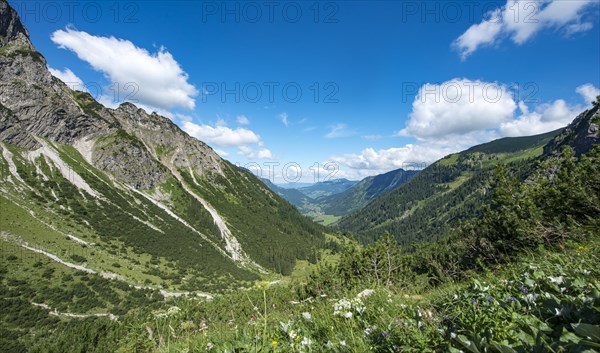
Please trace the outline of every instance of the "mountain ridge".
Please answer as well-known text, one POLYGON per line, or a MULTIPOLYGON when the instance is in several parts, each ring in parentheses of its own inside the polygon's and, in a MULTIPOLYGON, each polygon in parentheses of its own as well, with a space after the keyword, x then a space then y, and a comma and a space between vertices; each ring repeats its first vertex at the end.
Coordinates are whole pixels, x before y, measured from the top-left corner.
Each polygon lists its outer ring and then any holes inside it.
MULTIPOLYGON (((322 228, 301 215, 289 204, 267 188, 253 175, 220 158, 208 145, 188 135, 170 120, 155 113, 150 114, 131 103, 122 103, 115 109, 103 107, 89 93, 71 90, 61 81, 50 74, 43 57, 32 45, 17 13, 4 0, 0 2, 2 45, 0 49, 0 141, 2 177, 6 185, 0 191, 5 209, 26 210, 31 215, 26 219, 41 230, 31 235, 3 221, 0 230, 60 254, 71 243, 62 240, 51 246, 43 244, 61 234, 77 233, 76 239, 94 239, 97 254, 113 246, 127 249, 127 263, 136 263, 144 252, 162 264, 160 272, 147 276, 138 273, 134 275, 154 281, 162 279, 169 286, 212 290, 221 286, 232 287, 269 272, 289 273, 297 259, 316 261, 316 253, 324 241, 322 228), (185 283, 178 283, 168 273, 174 272, 188 273, 185 283), (233 279, 229 285, 216 277, 233 279), (55 219, 55 226, 42 219, 55 219), (292 252, 285 249, 294 243, 292 252)), ((108 271, 99 254, 89 261, 99 271, 108 271)), ((125 279, 126 269, 118 268, 113 270, 125 279)))

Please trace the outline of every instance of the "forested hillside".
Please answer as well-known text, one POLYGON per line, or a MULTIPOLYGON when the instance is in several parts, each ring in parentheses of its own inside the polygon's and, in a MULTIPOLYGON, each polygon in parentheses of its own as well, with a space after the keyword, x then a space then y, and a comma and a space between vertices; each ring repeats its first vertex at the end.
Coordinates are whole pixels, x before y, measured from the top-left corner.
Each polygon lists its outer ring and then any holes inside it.
POLYGON ((350 232, 360 240, 371 242, 387 231, 391 234, 404 246, 420 242, 439 239, 448 235, 461 221, 481 215, 483 205, 489 202, 491 196, 486 191, 497 163, 504 163, 511 171, 524 178, 543 152, 543 147, 561 131, 554 131, 546 134, 528 137, 504 138, 474 147, 465 151, 447 156, 426 168, 401 187, 375 200, 363 208, 339 220, 339 229, 344 232, 350 232))

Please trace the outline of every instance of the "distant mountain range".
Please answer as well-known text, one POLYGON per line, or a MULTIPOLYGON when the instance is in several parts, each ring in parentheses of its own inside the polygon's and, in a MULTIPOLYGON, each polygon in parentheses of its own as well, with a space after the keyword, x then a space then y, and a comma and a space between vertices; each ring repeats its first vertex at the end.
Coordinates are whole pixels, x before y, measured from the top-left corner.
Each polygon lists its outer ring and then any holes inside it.
POLYGON ((406 171, 402 169, 398 169, 383 174, 365 178, 359 182, 342 179, 331 180, 297 188, 284 188, 263 178, 264 183, 279 195, 295 206, 304 214, 316 221, 325 224, 333 223, 342 216, 346 215, 363 207, 368 203, 384 193, 394 190, 412 178, 419 171, 406 171))

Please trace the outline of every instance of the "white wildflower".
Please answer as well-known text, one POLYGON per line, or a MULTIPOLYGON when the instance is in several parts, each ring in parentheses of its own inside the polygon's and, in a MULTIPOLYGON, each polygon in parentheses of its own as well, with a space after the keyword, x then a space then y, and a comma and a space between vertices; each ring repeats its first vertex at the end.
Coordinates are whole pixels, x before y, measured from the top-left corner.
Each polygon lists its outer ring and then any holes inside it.
POLYGON ((280 325, 283 331, 287 333, 289 329, 293 324, 295 322, 291 321, 289 321, 286 323, 280 322, 280 325))
POLYGON ((181 311, 181 309, 180 308, 176 306, 174 306, 170 307, 167 311, 167 314, 170 316, 175 314, 181 311))
POLYGON ((308 337, 303 337, 302 342, 301 340, 301 345, 304 346, 310 346, 312 342, 311 341, 308 337))
POLYGON ((339 342, 340 346, 346 346, 346 342, 347 341, 343 340, 339 342))
POLYGON ((361 299, 366 298, 370 296, 375 293, 375 291, 371 289, 366 289, 364 290, 358 294, 357 294, 356 298, 361 299))
POLYGON ((373 325, 374 326, 368 325, 364 330, 365 337, 370 335, 376 330, 377 326, 373 325))
POLYGON ((296 339, 298 335, 297 334, 295 330, 291 330, 293 331, 290 331, 289 335, 290 339, 294 340, 295 339, 296 339))
POLYGON ((564 281, 564 276, 552 277, 551 276, 547 278, 551 281, 551 282, 556 284, 559 285, 563 283, 564 281))
POLYGON ((308 312, 304 312, 301 314, 304 319, 308 321, 312 321, 312 317, 310 313, 308 312))
POLYGON ((207 350, 212 350, 210 349, 214 348, 214 344, 210 342, 208 342, 206 346, 207 350))
POLYGON ((353 315, 351 311, 346 312, 343 316, 345 316, 343 317, 349 319, 353 317, 353 315))

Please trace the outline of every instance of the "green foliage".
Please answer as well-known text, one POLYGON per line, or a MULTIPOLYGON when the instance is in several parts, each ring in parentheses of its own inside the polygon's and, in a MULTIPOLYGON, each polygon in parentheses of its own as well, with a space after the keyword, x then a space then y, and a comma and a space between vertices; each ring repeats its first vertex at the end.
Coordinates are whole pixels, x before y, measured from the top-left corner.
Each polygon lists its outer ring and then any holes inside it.
POLYGON ((354 234, 362 242, 372 242, 386 232, 391 233, 403 247, 409 248, 418 243, 434 241, 447 237, 462 222, 482 215, 482 205, 489 203, 491 195, 487 191, 494 174, 494 166, 500 162, 506 162, 509 170, 519 178, 523 178, 525 172, 530 170, 534 158, 542 154, 542 146, 560 131, 555 131, 550 133, 529 137, 500 139, 445 158, 431 165, 399 188, 376 199, 357 212, 339 220, 339 228, 343 231, 354 234))

